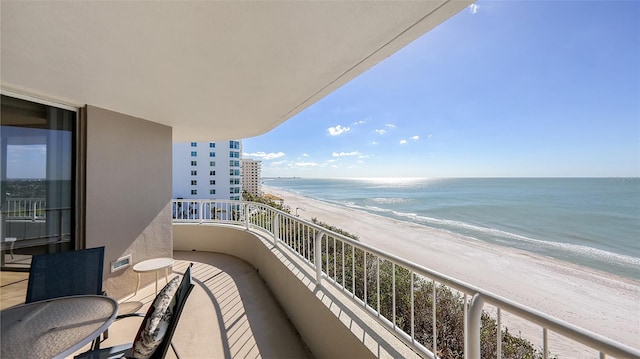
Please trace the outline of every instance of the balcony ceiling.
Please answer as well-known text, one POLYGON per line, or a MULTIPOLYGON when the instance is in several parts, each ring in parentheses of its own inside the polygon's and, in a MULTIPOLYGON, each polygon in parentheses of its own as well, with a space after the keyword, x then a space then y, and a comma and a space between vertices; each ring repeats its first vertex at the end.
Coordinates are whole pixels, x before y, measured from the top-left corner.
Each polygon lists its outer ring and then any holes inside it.
POLYGON ((267 132, 365 71, 468 5, 471 1, 441 1, 312 2, 186 2, 182 1, 160 2, 1 1, 1 80, 3 89, 37 96, 75 106, 92 105, 172 126, 174 141, 246 138, 267 132))

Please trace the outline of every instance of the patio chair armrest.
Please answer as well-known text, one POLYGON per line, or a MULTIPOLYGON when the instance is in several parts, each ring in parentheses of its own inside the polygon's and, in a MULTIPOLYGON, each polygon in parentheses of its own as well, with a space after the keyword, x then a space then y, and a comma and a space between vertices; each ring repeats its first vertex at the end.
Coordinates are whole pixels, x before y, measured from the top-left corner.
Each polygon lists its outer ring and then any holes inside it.
POLYGON ((127 314, 118 315, 115 320, 118 320, 131 317, 145 317, 145 314, 141 313, 131 313, 127 314))

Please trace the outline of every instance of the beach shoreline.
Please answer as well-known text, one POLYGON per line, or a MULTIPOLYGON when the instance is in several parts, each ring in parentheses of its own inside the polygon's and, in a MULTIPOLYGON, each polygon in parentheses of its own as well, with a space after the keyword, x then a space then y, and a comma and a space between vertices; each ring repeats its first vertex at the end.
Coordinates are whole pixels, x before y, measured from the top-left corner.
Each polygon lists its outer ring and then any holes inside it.
MULTIPOLYGON (((420 224, 398 220, 356 209, 341 206, 306 197, 284 190, 264 186, 263 192, 282 198, 285 206, 289 206, 291 213, 309 221, 314 218, 358 236, 360 241, 379 249, 399 256, 417 264, 483 289, 627 345, 637 347, 640 342, 640 281, 622 277, 520 250, 482 242, 420 224)), ((533 325, 519 327, 522 321, 507 315, 502 319, 511 332, 519 333, 537 345, 542 337, 542 330, 533 325)), ((552 353, 560 353, 562 358, 595 354, 564 340, 555 340, 553 334, 550 339, 552 353)))

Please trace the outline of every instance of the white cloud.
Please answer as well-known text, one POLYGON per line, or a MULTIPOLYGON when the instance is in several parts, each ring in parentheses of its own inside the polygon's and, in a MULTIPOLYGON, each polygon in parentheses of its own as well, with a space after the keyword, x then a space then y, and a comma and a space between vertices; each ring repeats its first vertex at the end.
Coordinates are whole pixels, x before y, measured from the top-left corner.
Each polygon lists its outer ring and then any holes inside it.
POLYGON ((370 155, 359 155, 358 158, 361 159, 370 158, 370 155))
POLYGON ((309 157, 310 155, 306 153, 304 153, 303 152, 302 157, 309 157))
POLYGON ((338 126, 331 127, 327 129, 327 130, 331 136, 337 136, 350 130, 350 127, 344 127, 340 125, 336 125, 338 126))
POLYGON ((431 138, 432 136, 432 134, 430 134, 429 133, 428 138, 431 138))
POLYGON ((408 142, 404 139, 403 139, 398 142, 401 144, 405 144, 408 142))
POLYGON ((375 141, 372 141, 371 143, 372 145, 376 145, 379 143, 375 141))
POLYGON ((33 155, 46 155, 46 145, 8 145, 6 150, 10 151, 13 156, 20 156, 24 154, 33 155))
POLYGON ((476 4, 472 4, 468 7, 469 9, 471 14, 477 14, 479 10, 479 6, 476 4))
POLYGON ((386 130, 382 129, 376 129, 374 132, 378 134, 383 135, 386 133, 386 130))
POLYGON ((412 136, 411 139, 415 141, 419 140, 419 136, 415 135, 417 136, 412 136))
POLYGON ((366 121, 362 120, 358 121, 357 121, 352 124, 354 125, 361 125, 366 123, 366 121))
POLYGON ((331 160, 328 160, 325 162, 332 163, 337 161, 334 159, 329 159, 331 160))
POLYGON ((338 153, 334 152, 332 154, 333 157, 353 156, 355 156, 360 155, 359 151, 354 151, 350 152, 342 152, 338 153))
POLYGON ((295 166, 300 167, 314 167, 318 165, 316 162, 297 162, 299 163, 294 163, 295 166))
POLYGON ((270 162, 271 166, 277 166, 283 164, 285 164, 289 161, 285 160, 282 160, 284 161, 280 161, 270 162))
POLYGON ((243 153, 243 157, 256 157, 265 160, 269 160, 279 158, 285 156, 285 153, 281 152, 273 153, 267 153, 260 151, 261 152, 249 153, 243 153))
POLYGON ((394 128, 397 126, 394 124, 385 124, 386 127, 390 128, 394 128))

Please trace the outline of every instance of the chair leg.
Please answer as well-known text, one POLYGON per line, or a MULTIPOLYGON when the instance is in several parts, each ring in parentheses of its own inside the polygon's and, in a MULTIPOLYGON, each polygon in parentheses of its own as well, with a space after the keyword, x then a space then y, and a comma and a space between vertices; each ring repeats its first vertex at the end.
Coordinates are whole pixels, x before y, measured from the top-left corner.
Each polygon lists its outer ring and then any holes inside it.
POLYGON ((170 344, 170 345, 173 350, 175 354, 177 359, 181 359, 179 354, 172 341, 170 344))
POLYGON ((109 336, 108 331, 108 329, 106 329, 102 334, 102 339, 101 341, 100 337, 99 335, 92 343, 91 349, 92 351, 96 351, 100 349, 100 346, 101 342, 107 340, 109 336))
MULTIPOLYGON (((5 242, 11 242, 9 251, 10 253, 11 259, 14 259, 14 248, 17 238, 13 237, 7 237, 6 239, 5 237, 5 242)), ((4 256, 4 251, 3 254, 4 256)))
POLYGON ((137 295, 138 289, 139 291, 140 281, 140 273, 137 273, 137 284, 136 289, 134 295, 134 296, 137 295))
MULTIPOLYGON (((109 336, 108 331, 108 327, 103 333, 103 341, 108 339, 109 336)), ((107 295, 106 291, 102 291, 101 295, 105 296, 107 295)), ((99 340, 99 337, 98 338, 99 340)))
POLYGON ((91 347, 91 351, 98 351, 100 348, 100 336, 98 336, 93 342, 91 347))

